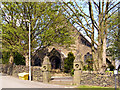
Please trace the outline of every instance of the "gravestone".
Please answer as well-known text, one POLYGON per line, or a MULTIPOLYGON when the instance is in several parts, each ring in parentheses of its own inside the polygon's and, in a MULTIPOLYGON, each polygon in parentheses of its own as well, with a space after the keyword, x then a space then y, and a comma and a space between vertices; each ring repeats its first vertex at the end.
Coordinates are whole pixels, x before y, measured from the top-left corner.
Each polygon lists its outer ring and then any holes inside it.
POLYGON ((49 60, 48 56, 45 56, 42 67, 43 69, 43 81, 44 83, 48 83, 49 82, 51 78, 50 74, 51 68, 51 64, 49 60))
POLYGON ((74 69, 74 76, 73 80, 75 80, 73 82, 75 83, 73 84, 79 85, 80 84, 81 76, 81 66, 80 55, 76 55, 76 57, 74 61, 74 65, 73 63, 74 67, 73 65, 74 69))

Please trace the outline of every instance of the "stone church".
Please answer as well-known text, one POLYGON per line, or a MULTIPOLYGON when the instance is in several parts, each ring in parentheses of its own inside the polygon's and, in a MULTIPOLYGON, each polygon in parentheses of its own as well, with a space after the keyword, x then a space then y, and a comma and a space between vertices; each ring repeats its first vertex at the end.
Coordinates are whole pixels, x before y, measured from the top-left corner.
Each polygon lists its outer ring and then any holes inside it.
POLYGON ((73 44, 68 48, 67 48, 60 46, 56 45, 50 46, 50 47, 43 50, 38 51, 38 53, 33 57, 34 59, 32 61, 32 65, 37 66, 42 66, 43 59, 45 56, 47 54, 51 63, 51 68, 54 69, 61 69, 61 71, 64 67, 64 60, 67 56, 68 53, 71 52, 74 54, 75 57, 76 53, 79 53, 81 55, 81 59, 84 64, 85 64, 85 61, 88 56, 90 56, 92 59, 91 50, 91 43, 79 32, 73 27, 72 28, 75 32, 74 36, 75 38, 75 44, 73 44))

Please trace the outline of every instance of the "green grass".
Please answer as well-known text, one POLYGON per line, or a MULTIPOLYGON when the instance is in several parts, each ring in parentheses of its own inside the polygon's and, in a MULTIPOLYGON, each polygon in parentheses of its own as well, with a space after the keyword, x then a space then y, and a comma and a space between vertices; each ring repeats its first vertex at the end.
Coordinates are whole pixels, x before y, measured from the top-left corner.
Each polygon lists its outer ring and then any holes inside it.
MULTIPOLYGON (((113 71, 106 71, 104 72, 108 72, 111 73, 109 72, 114 73, 113 71)), ((120 72, 119 70, 118 72, 120 72)))
POLYGON ((109 72, 113 73, 113 71, 106 71, 104 72, 108 72, 111 73, 109 72))
POLYGON ((77 88, 111 88, 109 87, 104 87, 96 86, 92 86, 82 85, 77 88))
MULTIPOLYGON (((107 87, 94 86, 92 86, 82 85, 77 87, 81 90, 115 90, 115 88, 107 87)), ((119 90, 120 90, 120 89, 116 89, 119 90)))

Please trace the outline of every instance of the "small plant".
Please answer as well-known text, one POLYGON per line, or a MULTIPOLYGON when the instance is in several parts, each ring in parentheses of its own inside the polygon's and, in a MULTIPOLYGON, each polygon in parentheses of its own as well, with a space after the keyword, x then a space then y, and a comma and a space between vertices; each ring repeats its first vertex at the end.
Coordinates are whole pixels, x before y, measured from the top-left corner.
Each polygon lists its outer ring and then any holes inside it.
POLYGON ((70 73, 71 76, 75 75, 74 74, 74 69, 72 69, 70 73))
POLYGON ((87 66, 85 66, 87 65, 83 66, 83 70, 86 71, 87 71, 87 66))

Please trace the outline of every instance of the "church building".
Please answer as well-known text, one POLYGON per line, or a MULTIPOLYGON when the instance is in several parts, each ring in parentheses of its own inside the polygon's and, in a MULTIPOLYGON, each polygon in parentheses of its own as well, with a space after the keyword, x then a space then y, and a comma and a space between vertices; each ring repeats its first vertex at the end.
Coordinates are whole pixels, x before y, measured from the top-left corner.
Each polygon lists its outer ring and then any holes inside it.
POLYGON ((32 65, 37 66, 42 66, 43 60, 46 54, 47 54, 51 63, 51 69, 61 69, 61 71, 64 67, 64 60, 67 56, 68 53, 71 52, 74 54, 74 57, 78 52, 81 56, 81 58, 80 58, 83 63, 85 64, 85 61, 89 55, 90 58, 92 58, 91 49, 91 43, 79 32, 73 27, 72 28, 73 28, 75 32, 74 36, 75 34, 74 38, 75 36, 75 43, 73 44, 68 48, 64 47, 65 46, 54 45, 44 49, 44 50, 37 51, 39 52, 34 56, 32 61, 32 65))

